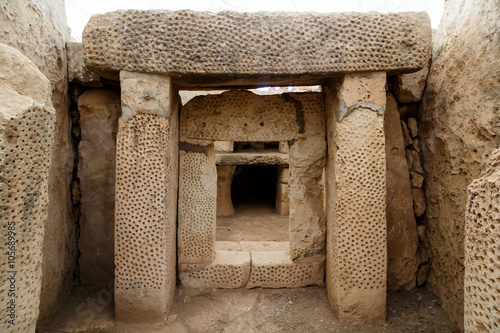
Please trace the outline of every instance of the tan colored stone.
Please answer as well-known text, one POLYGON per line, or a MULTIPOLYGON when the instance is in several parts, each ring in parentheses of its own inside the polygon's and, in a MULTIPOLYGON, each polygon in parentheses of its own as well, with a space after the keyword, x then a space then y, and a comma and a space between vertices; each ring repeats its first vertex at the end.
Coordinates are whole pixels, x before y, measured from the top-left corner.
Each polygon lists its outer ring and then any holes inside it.
POLYGON ((275 205, 275 209, 277 213, 281 216, 289 216, 290 214, 290 203, 276 200, 275 205))
POLYGON ((289 165, 289 155, 276 152, 264 152, 266 151, 258 153, 249 152, 235 153, 216 153, 216 164, 221 166, 244 165, 289 165))
POLYGON ((77 42, 69 42, 66 47, 67 51, 68 65, 68 78, 69 82, 74 82, 79 83, 86 86, 93 87, 103 87, 103 83, 101 82, 100 77, 96 74, 92 72, 84 65, 83 58, 83 48, 81 43, 77 42))
MULTIPOLYGON (((0 42, 15 48, 32 61, 51 83, 52 103, 56 113, 55 130, 49 175, 49 200, 48 215, 46 220, 42 267, 43 272, 39 322, 45 322, 53 317, 62 301, 68 296, 73 284, 76 255, 75 226, 71 214, 71 199, 70 186, 74 159, 71 139, 68 103, 67 53, 64 46, 70 38, 70 30, 67 24, 64 1, 56 0, 39 0, 29 3, 24 0, 10 0, 2 3, 0 14, 0 42)), ((30 84, 34 90, 42 87, 30 84)))
POLYGON ((176 75, 180 86, 206 86, 211 83, 220 86, 225 84, 240 85, 259 84, 264 78, 267 85, 273 85, 286 81, 290 84, 331 76, 335 73, 378 71, 396 73, 419 69, 425 66, 431 42, 431 29, 429 17, 425 12, 415 13, 309 13, 265 13, 242 13, 227 11, 215 14, 206 12, 153 10, 147 11, 128 10, 95 15, 89 21, 83 34, 84 60, 88 68, 104 77, 113 78, 122 70, 176 75), (177 48, 165 45, 183 45, 183 53, 177 48), (210 38, 198 37, 201 32, 210 34, 210 38), (346 48, 338 48, 340 44, 350 46, 346 48))
POLYGON ((280 141, 279 144, 279 152, 281 153, 288 154, 289 152, 289 146, 288 141, 280 141))
POLYGON ((169 76, 153 74, 136 73, 121 71, 120 76, 122 115, 122 120, 127 121, 131 117, 139 113, 159 115, 169 117, 172 110, 178 111, 173 108, 175 102, 172 98, 173 94, 173 85, 169 76))
POLYGON ((234 142, 230 141, 215 141, 214 144, 214 146, 216 153, 229 153, 233 152, 234 148, 234 142))
POLYGON ((403 133, 404 143, 405 147, 406 147, 410 146, 413 142, 413 141, 410 135, 408 128, 406 124, 402 119, 401 121, 400 121, 403 133))
POLYGON ((282 216, 288 216, 289 214, 289 184, 277 182, 276 185, 276 193, 275 208, 279 215, 282 216))
POLYGON ((406 149, 405 154, 407 162, 408 168, 409 169, 411 170, 413 165, 413 158, 411 152, 411 150, 410 149, 406 149))
POLYGON ((214 249, 217 253, 217 251, 241 251, 241 246, 239 242, 225 241, 217 241, 216 240, 214 249))
POLYGON ((225 166, 220 164, 217 168, 217 216, 231 216, 235 214, 235 211, 232 203, 231 196, 231 186, 234 173, 236 169, 236 165, 225 166))
POLYGON ((38 69, 34 63, 15 49, 4 44, 0 44, 0 129, 0 206, 2 210, 0 217, 0 254, 0 300, 3 305, 3 317, 0 321, 0 332, 34 332, 39 314, 40 296, 42 284, 42 274, 43 244, 48 205, 48 181, 52 146, 54 142, 54 133, 55 111, 52 105, 50 82, 38 69))
POLYGON ((426 209, 426 202, 424 193, 422 189, 416 188, 412 188, 413 204, 414 211, 416 216, 419 217, 423 215, 426 209))
POLYGON ((433 50, 433 59, 419 116, 421 146, 425 162, 426 195, 428 199, 426 217, 428 222, 427 241, 427 248, 432 259, 432 266, 428 282, 429 288, 442 300, 445 311, 455 325, 463 329, 464 297, 464 240, 465 210, 467 199, 466 189, 470 183, 481 175, 483 163, 493 150, 497 148, 500 135, 498 108, 500 104, 498 73, 500 54, 500 45, 498 39, 500 9, 496 0, 477 1, 469 0, 446 1, 443 18, 435 36, 433 50))
POLYGON ((241 241, 240 244, 242 251, 257 251, 261 252, 278 251, 283 251, 289 254, 290 250, 290 242, 271 242, 249 241, 241 241))
POLYGON ((207 142, 191 140, 190 142, 181 142, 179 156, 179 189, 178 212, 177 245, 178 264, 195 264, 208 263, 214 260, 214 251, 216 224, 217 194, 217 172, 215 160, 215 153, 213 144, 207 142))
POLYGON ((330 303, 340 322, 385 322, 386 306, 387 268, 386 191, 386 157, 383 113, 386 101, 385 88, 385 73, 374 73, 351 80, 357 75, 348 75, 340 82, 329 81, 325 86, 328 151, 328 156, 325 175, 326 179, 327 250, 326 283, 330 303), (372 85, 373 94, 367 94, 365 98, 373 103, 372 97, 379 101, 379 94, 383 95, 382 104, 376 108, 358 107, 341 120, 338 112, 342 105, 342 91, 346 88, 354 89, 356 80, 375 80, 377 84, 372 85), (370 230, 369 234, 361 230, 370 230))
POLYGON ((179 278, 182 286, 186 288, 200 289, 221 288, 240 288, 245 286, 249 279, 251 268, 251 261, 250 252, 246 251, 217 251, 213 262, 208 265, 184 264, 179 264, 179 278))
POLYGON ((281 166, 279 166, 278 169, 278 182, 288 184, 289 182, 289 167, 281 166))
POLYGON ((420 241, 422 241, 422 243, 425 239, 426 231, 426 227, 424 225, 421 225, 417 226, 417 231, 420 241))
POLYGON ((422 189, 424 179, 422 175, 416 172, 412 171, 410 171, 411 186, 414 188, 417 188, 422 189))
POLYGON ((119 89, 90 89, 83 93, 78 100, 78 107, 80 116, 81 138, 78 148, 79 157, 78 172, 78 178, 80 182, 80 234, 78 245, 80 254, 79 261, 79 276, 82 284, 102 284, 107 286, 114 278, 114 234, 115 178, 116 137, 118 128, 118 119, 121 115, 119 89))
POLYGON ((500 149, 494 150, 486 164, 485 171, 482 176, 471 183, 468 188, 468 199, 466 211, 465 234, 465 270, 464 310, 465 331, 470 332, 497 332, 500 324, 500 314, 497 310, 500 293, 498 286, 498 280, 500 276, 500 249, 498 245, 500 237, 500 149))
MULTIPOLYGON (((171 306, 175 290, 176 280, 176 229, 178 177, 179 145, 178 139, 179 135, 178 104, 179 98, 175 93, 167 97, 172 103, 172 109, 161 113, 171 115, 167 117, 154 114, 135 114, 126 121, 120 118, 117 139, 116 173, 115 232, 115 282, 114 287, 115 317, 117 321, 136 323, 162 321, 168 313, 171 306)), ((122 96, 128 94, 122 84, 122 96)))
POLYGON ((292 261, 288 251, 251 251, 252 264, 249 281, 246 287, 250 288, 260 287, 265 288, 285 288, 302 287, 310 285, 323 285, 324 281, 324 275, 325 255, 317 255, 303 259, 292 261))
POLYGON ((411 104, 407 104, 399 105, 400 118, 403 119, 407 119, 412 116, 416 116, 417 114, 417 110, 418 106, 417 103, 413 103, 411 104))
POLYGON ((395 79, 393 88, 394 94, 397 99, 400 103, 411 103, 420 101, 425 87, 429 70, 430 57, 428 57, 425 67, 418 71, 413 73, 398 75, 395 79))
POLYGON ((413 150, 410 150, 410 151, 412 158, 412 170, 420 174, 423 174, 424 171, 421 164, 421 160, 420 155, 417 151, 413 150))
POLYGON ((419 145, 419 140, 415 138, 413 141, 413 142, 412 146, 414 150, 416 150, 419 154, 421 151, 419 145))
POLYGON ((418 124, 416 119, 412 117, 411 117, 407 119, 407 124, 411 137, 414 138, 418 135, 418 124))
POLYGON ((427 280, 430 269, 431 268, 427 265, 421 265, 419 269, 417 275, 417 286, 419 287, 423 285, 427 280))
POLYGON ((388 258, 387 281, 389 290, 409 290, 415 287, 416 274, 418 266, 417 254, 418 238, 415 217, 413 211, 413 202, 410 181, 405 154, 404 142, 396 100, 392 94, 388 93, 384 123, 386 158, 387 174, 386 172, 387 192, 386 204, 387 208, 387 244, 388 258))

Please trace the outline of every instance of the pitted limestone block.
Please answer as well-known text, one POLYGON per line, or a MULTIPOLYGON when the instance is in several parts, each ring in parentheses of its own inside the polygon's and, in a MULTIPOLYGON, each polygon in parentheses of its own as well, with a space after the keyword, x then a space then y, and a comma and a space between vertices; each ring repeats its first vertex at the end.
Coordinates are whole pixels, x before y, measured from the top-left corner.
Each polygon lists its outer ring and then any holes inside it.
POLYGON ((107 285, 113 280, 114 262, 114 230, 115 198, 116 142, 118 127, 118 119, 121 115, 120 102, 120 94, 118 89, 91 89, 84 92, 78 99, 78 108, 80 116, 81 138, 78 148, 79 159, 78 168, 78 178, 80 182, 80 234, 78 245, 80 254, 79 261, 80 280, 82 284, 96 284, 107 285))
POLYGON ((215 246, 214 248, 216 252, 219 251, 241 251, 241 246, 239 242, 225 241, 217 241, 215 242, 215 246))
POLYGON ((498 332, 500 328, 500 291, 499 287, 500 273, 500 249, 499 245, 500 237, 500 150, 496 149, 491 155, 487 163, 487 170, 482 176, 471 183, 468 188, 468 199, 466 211, 465 234, 465 295, 464 299, 465 315, 465 332, 498 332))
POLYGON ((182 108, 181 117, 181 140, 188 139, 201 139, 221 141, 249 141, 260 142, 285 141, 294 139, 299 133, 309 135, 306 130, 305 117, 309 114, 320 114, 323 109, 323 95, 319 93, 295 93, 276 95, 262 96, 246 91, 237 90, 214 95, 199 96, 191 100, 182 108))
POLYGON ((327 135, 329 152, 326 172, 327 190, 327 253, 326 282, 329 300, 340 322, 385 322, 387 273, 386 188, 386 171, 384 117, 378 112, 385 109, 385 79, 381 79, 385 74, 374 73, 370 75, 357 78, 347 75, 337 88, 333 82, 326 86, 327 135), (359 106, 342 119, 338 115, 338 110, 343 107, 342 92, 354 90, 363 80, 375 80, 372 86, 373 94, 366 94, 366 99, 381 108, 359 106), (382 105, 375 104, 382 95, 382 105))
POLYGON ((417 72, 399 75, 395 78, 393 88, 394 94, 397 99, 400 103, 412 103, 420 101, 426 84, 429 72, 431 59, 430 54, 424 68, 418 71, 417 72))
POLYGON ((325 255, 316 255, 300 260, 292 261, 288 251, 251 251, 252 265, 250 278, 246 287, 249 288, 261 287, 266 288, 285 288, 302 287, 310 285, 323 285, 324 281, 324 275, 325 255))
POLYGON ((74 82, 79 83, 86 86, 93 87, 101 87, 104 85, 101 81, 99 76, 88 69, 85 65, 83 61, 83 48, 81 43, 75 42, 68 42, 67 45, 68 71, 68 82, 74 82))
POLYGON ((218 165, 217 168, 217 216, 231 216, 235 214, 235 212, 232 201, 231 196, 231 188, 233 176, 236 169, 236 165, 231 165, 227 166, 223 165, 218 165))
POLYGON ((276 152, 272 152, 252 153, 242 152, 244 153, 216 153, 216 164, 222 166, 245 165, 288 165, 289 161, 289 155, 276 152))
POLYGON ((32 62, 18 51, 0 43, 0 141, 0 300, 3 308, 0 323, 0 332, 35 332, 36 324, 39 313, 40 296, 42 281, 42 252, 48 204, 48 178, 54 134, 55 113, 51 100, 52 93, 49 81, 32 62))
POLYGON ((230 289, 243 287, 247 284, 250 274, 251 263, 250 252, 246 251, 216 251, 214 261, 207 265, 193 264, 179 264, 179 278, 182 286, 186 288, 200 289, 221 288, 226 288, 230 289))
POLYGON ((147 114, 137 114, 127 121, 119 120, 117 143, 116 169, 115 236, 115 314, 118 321, 141 322, 163 320, 172 303, 176 281, 176 230, 178 167, 178 118, 176 112, 172 112, 170 117, 147 114))
POLYGON ((179 264, 194 264, 210 262, 214 259, 214 252, 216 221, 217 195, 217 174, 214 147, 212 143, 191 140, 188 142, 184 141, 180 143, 179 164, 179 195, 178 206, 178 260, 179 264))
POLYGON ((387 219, 388 289, 393 290, 409 290, 415 287, 417 269, 419 262, 417 258, 418 237, 414 212, 410 179, 405 154, 405 147, 396 98, 388 92, 384 126, 386 151, 387 183, 387 219))
POLYGON ((153 114, 169 117, 171 112, 177 112, 173 105, 177 103, 172 96, 174 90, 170 76, 154 74, 137 73, 122 71, 120 74, 121 98, 122 108, 122 119, 127 122, 129 118, 138 113, 153 114))
POLYGON ((105 77, 115 78, 120 70, 178 75, 179 82, 186 85, 231 82, 235 84, 259 83, 263 78, 268 83, 275 79, 308 79, 329 76, 335 73, 377 71, 383 71, 395 73, 418 70, 424 66, 430 49, 431 37, 430 21, 426 12, 385 14, 377 13, 271 13, 242 13, 226 11, 217 14, 206 12, 154 10, 147 11, 127 10, 92 16, 84 31, 83 38, 85 64, 93 71, 105 77))

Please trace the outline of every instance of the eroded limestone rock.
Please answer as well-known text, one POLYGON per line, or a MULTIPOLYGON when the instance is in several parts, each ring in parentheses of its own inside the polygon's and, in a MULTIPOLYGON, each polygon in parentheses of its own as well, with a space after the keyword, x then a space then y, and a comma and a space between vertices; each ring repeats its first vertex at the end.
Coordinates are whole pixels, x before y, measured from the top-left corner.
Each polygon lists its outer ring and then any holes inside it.
POLYGON ((69 82, 74 82, 79 83, 86 86, 93 87, 102 87, 103 85, 101 81, 99 76, 88 69, 85 65, 83 61, 83 48, 81 43, 75 42, 68 42, 67 45, 68 71, 68 78, 69 82))

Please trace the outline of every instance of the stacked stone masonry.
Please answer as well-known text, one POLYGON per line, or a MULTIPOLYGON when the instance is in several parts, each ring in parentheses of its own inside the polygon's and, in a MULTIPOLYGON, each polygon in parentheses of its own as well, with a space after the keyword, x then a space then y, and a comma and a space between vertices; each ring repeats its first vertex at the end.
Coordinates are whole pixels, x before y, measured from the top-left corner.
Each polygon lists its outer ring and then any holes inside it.
POLYGON ((42 265, 44 236, 48 205, 48 181, 55 127, 55 112, 51 100, 52 95, 50 83, 32 62, 18 51, 4 44, 0 44, 0 98, 0 174, 0 253, 0 301, 3 305, 3 315, 0 321, 0 331, 16 333, 35 332, 39 311, 42 280, 42 265))
POLYGON ((86 26, 83 37, 85 63, 89 69, 102 76, 116 79, 121 70, 140 72, 179 75, 179 83, 202 85, 212 81, 221 82, 233 80, 232 84, 243 84, 260 79, 272 77, 293 78, 324 78, 330 75, 347 72, 382 71, 397 73, 422 68, 427 60, 431 36, 430 22, 426 13, 331 13, 327 14, 305 13, 240 13, 227 11, 215 14, 206 12, 153 10, 149 11, 128 10, 94 15, 86 26))
POLYGON ((464 315, 465 332, 500 332, 500 291, 499 287, 500 275, 500 250, 499 246, 500 228, 500 150, 495 150, 487 162, 487 168, 481 177, 473 181, 468 188, 468 198, 466 214, 465 235, 465 283, 464 290, 465 296, 464 315))

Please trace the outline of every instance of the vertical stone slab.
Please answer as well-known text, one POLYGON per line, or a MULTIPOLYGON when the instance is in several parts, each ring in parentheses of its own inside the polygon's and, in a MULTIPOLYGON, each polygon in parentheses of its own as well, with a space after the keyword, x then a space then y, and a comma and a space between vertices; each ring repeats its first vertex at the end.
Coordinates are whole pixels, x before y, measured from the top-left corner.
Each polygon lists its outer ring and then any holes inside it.
POLYGON ((231 216, 235 214, 235 210, 233 206, 231 195, 231 189, 233 177, 236 167, 235 165, 218 165, 217 168, 217 216, 231 216))
POLYGON ((487 167, 482 176, 471 183, 468 188, 468 200, 466 208, 465 225, 465 272, 464 295, 464 318, 465 332, 475 333, 486 332, 500 332, 500 290, 499 286, 500 274, 500 149, 493 151, 487 162, 487 167))
POLYGON ((30 60, 13 48, 0 43, 0 141, 0 302, 2 306, 0 321, 0 332, 13 333, 31 333, 35 331, 39 310, 42 281, 42 252, 48 205, 48 181, 52 146, 54 142, 55 122, 55 111, 50 100, 52 95, 49 81, 30 60))
POLYGON ((327 228, 327 257, 326 282, 329 300, 340 322, 384 322, 386 313, 387 255, 386 234, 386 170, 384 124, 384 115, 386 100, 385 86, 387 77, 383 71, 369 74, 347 75, 337 84, 331 81, 325 86, 326 100, 328 152, 326 175, 327 228))
POLYGON ((326 151, 325 128, 325 111, 323 95, 318 93, 297 94, 293 93, 281 95, 286 101, 293 104, 296 111, 296 120, 299 125, 299 130, 294 139, 290 141, 289 154, 289 174, 288 189, 290 226, 289 224, 291 254, 292 260, 300 259, 324 252, 325 246, 325 216, 322 198, 321 181, 325 163, 326 151))
POLYGON ((217 196, 217 175, 214 145, 211 141, 197 140, 189 140, 181 138, 179 157, 180 176, 179 180, 178 223, 178 264, 198 264, 212 262, 215 257, 214 247, 215 243, 217 196))
POLYGON ((78 245, 80 253, 79 262, 79 276, 82 284, 100 284, 108 286, 113 279, 114 263, 114 234, 116 151, 116 138, 118 127, 118 120, 121 114, 119 91, 114 89, 89 89, 79 97, 78 106, 80 116, 81 138, 78 148, 79 159, 78 170, 78 178, 80 182, 80 206, 81 210, 80 225, 80 234, 78 245))
POLYGON ((119 121, 117 143, 116 178, 115 233, 115 316, 118 321, 138 323, 160 321, 167 315, 174 296, 176 280, 176 230, 178 167, 178 96, 168 76, 141 74, 122 72, 121 79, 123 116, 119 121))

